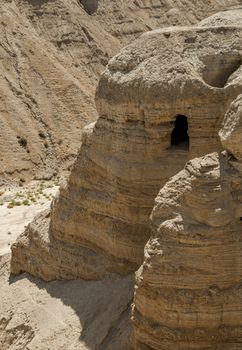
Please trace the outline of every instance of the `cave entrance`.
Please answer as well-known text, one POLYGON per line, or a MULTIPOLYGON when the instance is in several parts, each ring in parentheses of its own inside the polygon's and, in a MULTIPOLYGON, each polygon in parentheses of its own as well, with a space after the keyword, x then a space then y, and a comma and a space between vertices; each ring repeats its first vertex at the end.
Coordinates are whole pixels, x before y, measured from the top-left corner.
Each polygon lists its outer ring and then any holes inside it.
POLYGON ((98 9, 98 1, 100 0, 79 0, 80 2, 83 6, 85 11, 90 15, 94 14, 98 9))
POLYGON ((188 125, 188 121, 186 116, 182 115, 177 115, 172 133, 171 134, 171 147, 174 147, 183 149, 188 150, 189 148, 189 142, 188 125))

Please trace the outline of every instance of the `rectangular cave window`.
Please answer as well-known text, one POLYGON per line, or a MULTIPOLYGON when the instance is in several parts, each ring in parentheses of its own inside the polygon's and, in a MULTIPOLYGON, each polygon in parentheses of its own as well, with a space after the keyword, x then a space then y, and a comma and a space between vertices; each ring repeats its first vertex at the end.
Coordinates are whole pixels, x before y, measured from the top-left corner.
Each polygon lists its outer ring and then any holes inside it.
POLYGON ((174 127, 171 134, 171 147, 178 148, 186 150, 189 150, 189 144, 188 125, 188 121, 186 116, 182 115, 177 115, 175 122, 174 127))

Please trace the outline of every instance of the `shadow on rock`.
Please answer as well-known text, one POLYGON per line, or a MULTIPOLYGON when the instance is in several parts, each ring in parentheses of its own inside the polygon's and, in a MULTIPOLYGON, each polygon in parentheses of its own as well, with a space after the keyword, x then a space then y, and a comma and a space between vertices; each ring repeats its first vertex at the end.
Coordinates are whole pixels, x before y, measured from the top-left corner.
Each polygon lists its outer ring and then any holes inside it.
POLYGON ((80 344, 86 345, 89 349, 108 350, 124 350, 128 348, 131 329, 131 323, 130 319, 131 309, 131 304, 133 299, 134 279, 133 274, 127 277, 114 280, 92 281, 77 280, 69 281, 59 281, 45 282, 26 273, 19 276, 10 275, 9 279, 9 283, 14 284, 26 278, 31 283, 35 285, 40 289, 46 291, 51 297, 61 299, 64 305, 70 306, 78 317, 80 321, 80 344))

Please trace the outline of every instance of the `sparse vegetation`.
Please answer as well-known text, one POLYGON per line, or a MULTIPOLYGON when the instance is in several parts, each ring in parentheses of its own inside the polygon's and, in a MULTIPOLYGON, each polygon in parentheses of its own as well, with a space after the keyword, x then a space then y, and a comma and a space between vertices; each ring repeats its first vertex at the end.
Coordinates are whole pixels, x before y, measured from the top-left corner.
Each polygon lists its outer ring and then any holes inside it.
POLYGON ((14 208, 14 203, 13 202, 9 202, 7 206, 8 209, 10 209, 14 208))
MULTIPOLYGON (((41 181, 37 186, 33 186, 29 187, 29 190, 25 189, 21 189, 15 194, 14 198, 9 199, 7 206, 8 209, 13 209, 14 207, 25 206, 29 206, 38 204, 43 205, 47 202, 45 201, 51 201, 54 197, 50 190, 54 188, 55 186, 59 186, 58 178, 56 178, 55 181, 47 182, 41 181)), ((4 199, 0 200, 0 206, 4 205, 4 199)), ((10 188, 7 189, 10 193, 13 190, 10 188)))

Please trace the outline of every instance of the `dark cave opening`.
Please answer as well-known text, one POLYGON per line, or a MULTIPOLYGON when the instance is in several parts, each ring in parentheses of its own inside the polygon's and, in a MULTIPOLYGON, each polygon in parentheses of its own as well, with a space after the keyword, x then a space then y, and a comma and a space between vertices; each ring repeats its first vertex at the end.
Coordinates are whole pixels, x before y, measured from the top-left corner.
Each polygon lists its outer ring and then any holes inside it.
POLYGON ((171 134, 171 146, 174 147, 178 147, 184 149, 189 149, 189 144, 188 125, 188 121, 186 116, 182 115, 177 115, 172 133, 171 134))
POLYGON ((79 0, 80 2, 83 6, 85 11, 90 15, 94 14, 97 11, 98 7, 98 0, 79 0))

